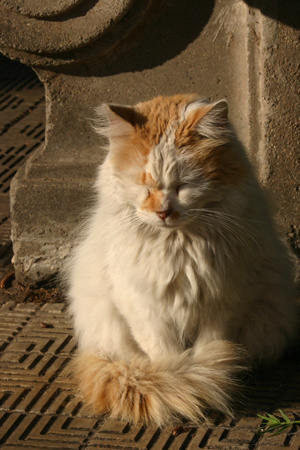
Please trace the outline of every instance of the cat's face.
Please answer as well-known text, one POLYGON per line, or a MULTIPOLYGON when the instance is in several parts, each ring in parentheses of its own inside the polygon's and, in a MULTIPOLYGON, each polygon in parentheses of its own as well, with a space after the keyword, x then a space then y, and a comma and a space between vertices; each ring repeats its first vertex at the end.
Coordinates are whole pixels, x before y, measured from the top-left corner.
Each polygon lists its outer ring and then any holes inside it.
POLYGON ((220 199, 220 190, 214 189, 210 182, 201 174, 201 170, 197 169, 188 158, 178 156, 175 145, 163 139, 160 143, 151 153, 143 169, 137 172, 137 176, 129 181, 133 183, 132 190, 136 194, 131 197, 131 201, 135 208, 137 217, 142 221, 155 226, 166 228, 180 227, 189 222, 197 217, 197 211, 211 203, 220 199))
POLYGON ((183 95, 171 97, 160 97, 149 102, 139 104, 134 107, 122 107, 115 105, 104 105, 102 110, 108 119, 108 124, 102 133, 110 138, 110 151, 109 155, 124 203, 131 206, 137 218, 142 222, 162 228, 178 228, 197 221, 197 217, 200 211, 221 200, 228 186, 237 183, 245 174, 245 167, 235 151, 227 118, 227 104, 223 101, 213 104, 203 102, 194 96, 183 95))

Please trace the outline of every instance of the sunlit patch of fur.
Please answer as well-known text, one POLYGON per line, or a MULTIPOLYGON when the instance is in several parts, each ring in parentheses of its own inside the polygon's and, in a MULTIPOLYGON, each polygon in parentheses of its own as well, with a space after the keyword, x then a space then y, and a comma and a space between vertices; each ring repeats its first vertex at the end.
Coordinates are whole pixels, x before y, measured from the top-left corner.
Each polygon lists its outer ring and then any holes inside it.
POLYGON ((182 117, 182 114, 187 105, 192 102, 197 98, 197 94, 181 94, 183 95, 178 95, 167 97, 160 96, 147 102, 137 104, 136 108, 139 113, 148 119, 136 130, 148 143, 152 148, 159 143, 161 139, 172 125, 180 121, 182 117))
POLYGON ((139 135, 135 133, 131 133, 128 137, 120 139, 113 143, 111 147, 111 157, 114 163, 114 166, 116 170, 123 172, 134 166, 140 169, 140 168, 144 167, 148 159, 148 155, 151 150, 146 141, 142 140, 139 135))
MULTIPOLYGON (((108 106, 99 111, 101 125, 98 130, 102 134, 108 137, 111 142, 111 154, 117 170, 122 171, 127 170, 129 166, 138 166, 142 168, 147 164, 149 154, 159 143, 167 131, 174 130, 174 145, 182 152, 189 153, 207 178, 221 184, 233 184, 237 182, 246 174, 245 165, 241 160, 232 140, 232 135, 226 115, 225 107, 221 104, 218 109, 218 104, 203 103, 196 95, 178 95, 170 97, 159 97, 153 100, 139 104, 134 107, 119 107, 112 105, 110 110, 108 106), (116 118, 115 110, 123 115, 125 119, 116 118), (105 120, 105 114, 110 120, 109 125, 105 120)), ((151 200, 151 204, 157 203, 158 194, 155 194, 151 200)))
POLYGON ((146 185, 146 186, 154 189, 158 189, 158 183, 153 179, 152 175, 148 172, 142 172, 142 174, 140 176, 140 180, 142 184, 146 185))
POLYGON ((153 190, 153 191, 149 193, 147 197, 143 202, 141 206, 142 211, 143 210, 156 212, 157 211, 161 211, 162 207, 163 195, 162 191, 158 190, 153 190))

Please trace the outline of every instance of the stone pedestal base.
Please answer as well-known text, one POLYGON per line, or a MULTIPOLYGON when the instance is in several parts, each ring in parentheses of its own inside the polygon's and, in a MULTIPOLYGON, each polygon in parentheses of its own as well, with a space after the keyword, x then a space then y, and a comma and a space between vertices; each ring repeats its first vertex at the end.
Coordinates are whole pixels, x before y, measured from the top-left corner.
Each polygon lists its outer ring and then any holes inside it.
POLYGON ((1 26, 0 49, 12 58, 17 58, 34 67, 45 86, 47 123, 45 144, 16 176, 11 189, 12 234, 16 275, 22 282, 32 284, 51 278, 63 265, 73 240, 72 233, 92 197, 91 189, 97 165, 103 160, 100 138, 93 132, 89 119, 95 117, 94 108, 103 102, 131 104, 160 95, 170 95, 182 92, 196 92, 213 100, 228 98, 230 118, 258 171, 261 181, 274 198, 278 206, 278 223, 287 235, 295 251, 299 252, 300 231, 299 147, 300 141, 299 112, 299 32, 295 27, 295 17, 300 17, 299 2, 224 0, 207 1, 187 0, 94 1, 92 6, 87 2, 64 0, 57 11, 42 6, 38 11, 31 11, 29 0, 21 11, 13 2, 5 2, 1 7, 3 27, 1 26), (18 32, 11 36, 12 23, 18 32))

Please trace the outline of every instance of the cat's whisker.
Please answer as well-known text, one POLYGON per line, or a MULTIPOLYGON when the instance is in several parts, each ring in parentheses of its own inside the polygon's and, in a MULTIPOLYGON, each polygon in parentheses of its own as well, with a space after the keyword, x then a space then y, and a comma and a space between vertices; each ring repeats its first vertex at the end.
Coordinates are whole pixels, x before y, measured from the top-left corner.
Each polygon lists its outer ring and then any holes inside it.
POLYGON ((252 233, 249 229, 254 229, 252 225, 247 222, 247 219, 243 219, 239 217, 231 215, 229 215, 220 211, 215 211, 203 209, 205 213, 217 215, 222 217, 222 219, 226 220, 231 223, 232 223, 236 226, 240 227, 243 231, 248 232, 249 234, 253 234, 252 233), (244 222, 243 224, 239 223, 239 222, 243 221, 244 222))
MULTIPOLYGON (((222 227, 235 237, 236 240, 240 242, 243 246, 249 250, 249 252, 253 254, 254 253, 253 250, 245 238, 243 234, 239 232, 240 231, 232 226, 232 225, 225 222, 221 224, 222 227)), ((256 241, 253 242, 257 243, 256 241)), ((252 236, 251 239, 253 239, 252 236)))
POLYGON ((120 222, 123 225, 127 225, 125 224, 132 225, 144 225, 143 222, 136 217, 132 217, 124 219, 120 222))
POLYGON ((224 211, 208 209, 206 208, 196 208, 192 210, 211 212, 210 213, 218 214, 236 219, 240 221, 258 223, 258 224, 262 224, 262 222, 260 221, 255 220, 251 219, 248 219, 234 215, 224 211))
MULTIPOLYGON (((192 215, 188 215, 190 218, 191 216, 191 221, 195 222, 195 220, 202 225, 203 225, 206 227, 207 232, 208 230, 209 229, 205 226, 207 225, 211 228, 220 236, 225 240, 233 252, 235 251, 232 243, 229 239, 223 232, 221 229, 214 224, 210 223, 212 222, 208 220, 204 220, 207 219, 202 217, 203 218, 196 217, 192 215)), ((229 258, 232 259, 230 254, 229 253, 229 258)))
MULTIPOLYGON (((122 229, 123 226, 127 225, 132 226, 130 225, 139 226, 144 225, 144 224, 136 215, 132 214, 121 215, 120 218, 119 222, 116 226, 121 229, 122 229)), ((101 226, 104 227, 107 225, 109 225, 111 222, 111 218, 107 218, 106 220, 101 222, 101 226)))
POLYGON ((250 239, 260 248, 260 246, 257 241, 256 236, 257 238, 257 233, 251 230, 254 230, 252 226, 249 223, 247 227, 243 224, 239 223, 240 218, 236 216, 230 215, 228 216, 227 214, 220 211, 211 210, 203 208, 204 209, 192 209, 192 211, 197 211, 198 213, 205 214, 214 220, 218 220, 219 222, 219 217, 221 217, 223 221, 224 225, 227 224, 227 226, 232 225, 233 229, 234 227, 237 232, 239 230, 250 239), (251 227, 250 231, 249 227, 251 227), (235 220, 232 219, 235 218, 235 220), (218 217, 215 216, 220 216, 218 217))
MULTIPOLYGON (((238 223, 238 222, 231 219, 225 216, 222 216, 222 219, 228 226, 229 224, 239 229, 244 233, 250 237, 248 238, 254 238, 254 233, 250 232, 250 230, 241 224, 238 223)), ((214 220, 218 220, 219 222, 219 217, 215 217, 212 215, 209 216, 214 220)))
POLYGON ((240 240, 244 240, 243 241, 247 247, 247 248, 251 249, 251 248, 246 239, 247 238, 261 250, 261 247, 256 238, 257 234, 251 231, 240 224, 227 218, 227 222, 226 222, 226 218, 222 218, 224 219, 224 226, 233 231, 238 236, 240 240))
MULTIPOLYGON (((236 241, 240 242, 244 247, 248 249, 251 254, 253 254, 253 250, 249 244, 244 238, 244 237, 240 232, 239 230, 234 228, 232 225, 233 224, 223 223, 218 220, 216 225, 216 222, 212 223, 213 219, 218 219, 210 215, 204 216, 206 215, 198 215, 194 217, 196 217, 200 223, 206 223, 211 227, 215 226, 214 227, 218 229, 218 230, 221 235, 221 232, 220 228, 223 227, 222 231, 222 235, 225 239, 225 236, 224 231, 229 231, 230 235, 233 235, 236 241)), ((229 238, 227 235, 227 243, 229 238)), ((231 247, 233 249, 232 244, 231 247)))

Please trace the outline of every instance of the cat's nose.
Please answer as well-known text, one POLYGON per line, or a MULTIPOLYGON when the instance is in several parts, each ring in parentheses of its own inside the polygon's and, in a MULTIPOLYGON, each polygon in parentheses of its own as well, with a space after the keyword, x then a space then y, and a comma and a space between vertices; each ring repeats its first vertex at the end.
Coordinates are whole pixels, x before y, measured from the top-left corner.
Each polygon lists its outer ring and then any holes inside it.
POLYGON ((165 220, 168 216, 170 216, 173 211, 170 207, 169 209, 161 211, 156 211, 156 214, 160 217, 158 218, 162 219, 164 222, 165 220))

